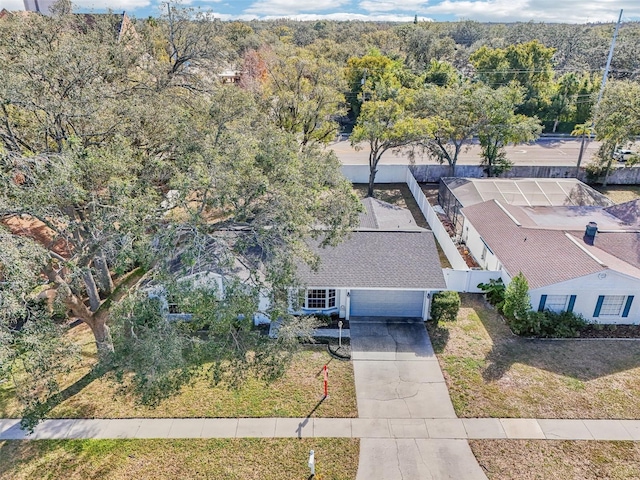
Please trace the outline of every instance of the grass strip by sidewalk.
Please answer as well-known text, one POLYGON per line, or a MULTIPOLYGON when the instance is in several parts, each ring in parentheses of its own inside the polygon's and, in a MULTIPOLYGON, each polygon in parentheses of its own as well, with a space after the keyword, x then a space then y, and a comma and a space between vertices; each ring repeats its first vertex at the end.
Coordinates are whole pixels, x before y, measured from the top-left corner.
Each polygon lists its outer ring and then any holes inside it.
POLYGON ((640 478, 640 443, 636 442, 517 440, 471 440, 469 442, 474 454, 490 480, 531 480, 535 479, 556 480, 628 480, 640 478))
POLYGON ((131 480, 191 479, 260 480, 270 480, 307 479, 309 475, 308 460, 309 451, 313 448, 316 458, 316 479, 330 480, 344 480, 355 479, 358 464, 359 444, 358 439, 209 439, 187 440, 55 440, 9 441, 0 442, 0 480, 48 479, 81 480, 131 480))

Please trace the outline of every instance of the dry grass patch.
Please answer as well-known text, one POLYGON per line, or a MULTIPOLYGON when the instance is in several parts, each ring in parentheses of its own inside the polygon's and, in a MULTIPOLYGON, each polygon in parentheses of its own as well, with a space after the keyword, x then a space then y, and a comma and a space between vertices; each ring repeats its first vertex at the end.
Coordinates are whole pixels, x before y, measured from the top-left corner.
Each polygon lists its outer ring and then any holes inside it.
POLYGON ((617 204, 635 200, 640 198, 640 186, 628 185, 616 185, 614 186, 609 186, 605 187, 601 186, 595 186, 594 188, 617 204))
POLYGON ((637 400, 640 394, 640 341, 600 340, 577 341, 573 340, 530 340, 514 336, 496 312, 478 295, 464 294, 457 322, 443 323, 437 328, 427 325, 447 382, 456 413, 462 417, 586 418, 640 418, 640 404, 637 400))
MULTIPOLYGON (((356 399, 352 363, 334 360, 323 349, 302 351, 296 354, 285 375, 271 384, 251 378, 241 388, 234 390, 212 386, 207 377, 199 378, 190 385, 183 388, 179 394, 162 402, 154 408, 138 404, 136 398, 129 390, 121 391, 121 385, 114 382, 109 374, 96 379, 84 377, 95 363, 95 348, 90 331, 84 324, 71 330, 70 334, 75 335, 79 343, 83 344, 83 362, 70 376, 62 381, 63 388, 69 387, 72 393, 48 414, 52 418, 134 418, 231 417, 306 417, 316 406, 322 394, 323 377, 321 370, 326 363, 329 367, 329 383, 330 395, 313 413, 313 417, 357 417, 356 399)), ((3 417, 19 417, 20 407, 11 389, 5 385, 0 387, 0 412, 3 417)))
POLYGON ((631 442, 579 441, 518 440, 474 440, 469 442, 478 461, 484 469, 489 479, 504 480, 530 480, 537 479, 554 480, 593 480, 600 479, 619 480, 640 478, 640 444, 631 442))
POLYGON ((355 479, 358 463, 359 441, 354 439, 199 439, 195 440, 66 440, 10 441, 0 442, 0 479, 22 480, 31 479, 97 480, 106 478, 114 480, 205 479, 253 479, 268 480, 307 479, 309 472, 307 462, 309 450, 314 449, 317 463, 315 479, 355 479))

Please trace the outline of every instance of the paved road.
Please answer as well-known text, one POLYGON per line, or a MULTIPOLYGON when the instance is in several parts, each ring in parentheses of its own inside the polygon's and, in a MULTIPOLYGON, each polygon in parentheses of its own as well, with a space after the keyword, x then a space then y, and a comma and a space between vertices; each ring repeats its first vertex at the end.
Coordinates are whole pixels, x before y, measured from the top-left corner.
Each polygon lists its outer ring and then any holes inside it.
MULTIPOLYGON (((519 165, 573 165, 577 162, 580 146, 580 139, 556 139, 542 138, 532 145, 506 146, 507 155, 510 160, 519 165)), ((368 164, 368 149, 366 145, 360 152, 352 148, 348 140, 343 140, 330 145, 343 164, 368 164)), ((480 146, 474 143, 469 150, 460 154, 458 164, 478 164, 480 157, 480 146)), ((381 160, 382 164, 408 164, 408 156, 389 151, 383 155, 381 160)), ((587 164, 591 156, 598 150, 599 142, 592 141, 587 144, 583 159, 583 164, 587 164)), ((437 163, 426 156, 416 153, 415 160, 417 164, 437 163)))
POLYGON ((427 419, 431 419, 432 431, 435 425, 445 425, 457 421, 447 388, 423 322, 404 319, 352 318, 350 322, 352 358, 354 370, 359 419, 383 422, 390 426, 396 438, 361 438, 357 480, 383 479, 388 480, 414 480, 432 479, 487 480, 466 441, 457 439, 416 438, 421 431, 428 435, 427 419))

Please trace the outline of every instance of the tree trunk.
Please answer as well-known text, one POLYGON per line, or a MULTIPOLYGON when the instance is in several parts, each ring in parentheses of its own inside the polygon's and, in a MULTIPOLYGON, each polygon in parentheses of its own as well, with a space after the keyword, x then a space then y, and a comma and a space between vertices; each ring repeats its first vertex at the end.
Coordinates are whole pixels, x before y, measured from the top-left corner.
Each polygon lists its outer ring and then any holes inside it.
POLYGON ((611 170, 613 160, 612 156, 608 161, 606 165, 605 173, 604 174, 603 187, 606 187, 608 183, 608 177, 611 170))
POLYGON ((85 322, 91 329, 95 339, 100 359, 104 358, 109 353, 113 352, 113 345, 110 333, 109 328, 106 324, 106 315, 94 315, 78 297, 72 293, 67 283, 61 277, 50 271, 48 274, 50 279, 58 284, 58 288, 66 290, 64 294, 64 303, 71 312, 73 316, 85 322))
POLYGON ((457 161, 462 145, 462 143, 459 143, 455 142, 454 145, 455 150, 453 159, 449 159, 450 164, 451 176, 455 177, 457 161))
POLYGON ((370 197, 374 198, 374 190, 375 178, 377 171, 374 167, 370 171, 368 187, 368 191, 367 196, 370 197))
POLYGON ((89 297, 90 308, 91 312, 95 312, 100 306, 100 299, 97 286, 94 279, 90 269, 88 268, 84 268, 82 273, 82 277, 86 287, 87 293, 89 297))
POLYGON ((554 121, 553 127, 552 129, 552 133, 555 133, 558 125, 559 123, 559 119, 556 118, 554 121))
POLYGON ((374 194, 374 190, 375 178, 377 171, 377 164, 379 160, 379 155, 372 149, 369 155, 369 163, 370 171, 368 189, 367 196, 370 197, 375 198, 374 194))
POLYGON ((94 258, 94 266, 95 266, 99 276, 99 280, 100 288, 103 294, 107 296, 113 292, 114 286, 109 270, 107 262, 105 257, 104 252, 102 252, 94 258))
POLYGON ((107 358, 110 354, 114 352, 113 342, 110 333, 110 329, 106 323, 106 316, 101 316, 101 318, 94 318, 94 321, 88 323, 94 335, 98 352, 98 356, 101 361, 107 358))

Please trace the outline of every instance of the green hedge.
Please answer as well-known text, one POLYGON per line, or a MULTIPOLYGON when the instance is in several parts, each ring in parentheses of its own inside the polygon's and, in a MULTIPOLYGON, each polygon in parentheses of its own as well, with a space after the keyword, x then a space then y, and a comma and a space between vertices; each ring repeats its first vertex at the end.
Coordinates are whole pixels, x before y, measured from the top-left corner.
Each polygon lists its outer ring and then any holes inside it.
POLYGON ((522 318, 512 318, 507 320, 513 332, 519 335, 528 336, 533 336, 547 338, 567 338, 579 336, 579 332, 587 326, 587 321, 580 315, 570 312, 554 312, 546 310, 542 312, 530 311, 522 318))
POLYGON ((432 319, 436 324, 440 321, 456 321, 458 313, 461 304, 458 292, 452 291, 443 291, 435 294, 433 297, 431 305, 431 315, 432 319))

